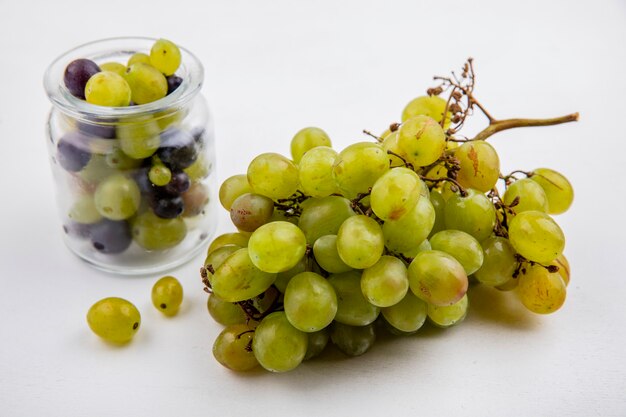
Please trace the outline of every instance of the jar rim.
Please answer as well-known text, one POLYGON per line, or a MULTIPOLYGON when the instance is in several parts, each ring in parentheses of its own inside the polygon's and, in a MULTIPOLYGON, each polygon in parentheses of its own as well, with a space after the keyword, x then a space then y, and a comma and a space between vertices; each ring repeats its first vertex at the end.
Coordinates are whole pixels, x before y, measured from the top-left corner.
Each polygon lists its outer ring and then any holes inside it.
POLYGON ((69 115, 81 118, 92 118, 98 120, 115 120, 121 117, 144 115, 181 107, 195 96, 201 89, 204 78, 204 69, 198 58, 186 48, 179 46, 181 54, 181 65, 176 73, 184 79, 178 88, 165 97, 150 103, 140 105, 123 107, 109 107, 92 104, 72 95, 64 84, 63 77, 66 66, 75 59, 84 58, 95 60, 100 60, 114 54, 124 53, 129 55, 136 52, 144 52, 149 51, 152 45, 158 39, 149 37, 114 37, 89 42, 78 46, 65 52, 55 59, 45 71, 43 82, 46 93, 53 105, 69 115))

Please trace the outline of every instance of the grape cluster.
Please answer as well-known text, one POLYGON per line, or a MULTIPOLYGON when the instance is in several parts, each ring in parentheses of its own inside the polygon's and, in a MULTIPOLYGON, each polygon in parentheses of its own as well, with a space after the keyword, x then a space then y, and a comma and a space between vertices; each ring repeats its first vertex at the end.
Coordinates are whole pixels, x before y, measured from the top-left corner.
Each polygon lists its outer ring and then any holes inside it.
MULTIPOLYGON (((450 327, 463 321, 469 308, 468 287, 472 281, 504 291, 515 290, 521 303, 534 313, 553 313, 564 303, 570 268, 563 254, 565 235, 550 215, 564 213, 573 201, 573 189, 566 177, 546 167, 502 176, 498 154, 488 142, 459 137, 458 133, 467 115, 480 106, 473 96, 473 70, 466 65, 462 78, 471 84, 448 84, 410 102, 402 113, 402 123, 394 124, 374 141, 355 143, 336 153, 327 134, 319 128, 304 128, 291 141, 291 159, 275 153, 260 154, 249 164, 247 173, 226 178, 220 189, 220 200, 239 232, 221 235, 211 243, 201 272, 206 291, 210 293, 207 307, 214 320, 226 327, 214 343, 213 354, 225 367, 242 372, 259 365, 275 373, 292 370, 305 360, 320 354, 329 341, 348 356, 362 355, 372 346, 381 327, 399 336, 417 332, 427 320, 439 327, 450 327), (448 101, 440 95, 445 91, 450 92, 448 101)), ((498 121, 489 115, 491 130, 503 130, 498 121)), ((524 125, 557 124, 533 120, 524 125)))

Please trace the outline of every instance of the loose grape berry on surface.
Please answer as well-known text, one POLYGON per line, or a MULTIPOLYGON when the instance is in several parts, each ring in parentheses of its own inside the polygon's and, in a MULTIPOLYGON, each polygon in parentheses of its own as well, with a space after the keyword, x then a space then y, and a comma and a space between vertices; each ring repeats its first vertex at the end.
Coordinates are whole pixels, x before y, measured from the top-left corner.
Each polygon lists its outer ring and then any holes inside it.
POLYGON ((87 321, 90 328, 94 333, 106 341, 118 344, 123 344, 129 342, 134 336, 139 329, 141 322, 140 313, 134 305, 125 299, 114 297, 109 297, 96 302, 89 310, 87 314, 87 321))

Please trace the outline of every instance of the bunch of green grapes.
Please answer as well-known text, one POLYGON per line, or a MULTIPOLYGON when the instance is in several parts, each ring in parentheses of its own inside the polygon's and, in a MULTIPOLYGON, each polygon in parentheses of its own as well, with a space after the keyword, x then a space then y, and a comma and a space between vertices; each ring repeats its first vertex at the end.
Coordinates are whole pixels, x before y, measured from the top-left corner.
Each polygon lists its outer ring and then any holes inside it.
MULTIPOLYGON (((402 123, 394 124, 374 141, 357 142, 341 150, 333 150, 329 136, 322 129, 310 127, 299 131, 291 141, 292 158, 274 153, 261 154, 249 164, 247 172, 227 178, 220 190, 220 200, 238 231, 217 237, 210 246, 202 270, 210 315, 225 328, 216 340, 213 351, 219 362, 232 370, 249 370, 259 365, 272 372, 286 372, 321 353, 329 342, 350 357, 360 355, 372 348, 378 332, 385 329, 396 335, 412 335, 427 322, 442 329, 461 323, 466 316, 471 302, 470 281, 505 291, 516 290, 520 302, 532 312, 544 314, 558 310, 564 302, 570 267, 563 253, 566 239, 551 215, 564 213, 573 201, 573 187, 561 173, 545 168, 502 175, 498 153, 485 137, 505 127, 489 115, 490 126, 473 140, 457 135, 466 117, 478 106, 472 94, 473 78, 464 74, 470 84, 453 84, 447 101, 436 88, 410 102, 402 113, 402 123)), ((557 124, 525 120, 524 125, 557 124)))

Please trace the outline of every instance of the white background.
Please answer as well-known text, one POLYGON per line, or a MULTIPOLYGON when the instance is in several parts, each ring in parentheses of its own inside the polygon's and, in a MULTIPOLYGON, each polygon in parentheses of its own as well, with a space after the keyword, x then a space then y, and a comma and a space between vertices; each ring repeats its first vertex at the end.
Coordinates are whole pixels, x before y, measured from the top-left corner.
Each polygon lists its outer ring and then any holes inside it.
MULTIPOLYGON (((622 1, 408 1, 404 2, 334 1, 105 1, 0 1, 0 416, 254 416, 417 415, 440 416, 626 416, 626 293, 624 228, 624 151, 626 4, 622 1), (470 293, 472 308, 464 324, 445 331, 428 329, 412 338, 384 338, 365 356, 347 360, 336 352, 284 375, 260 372, 240 376, 221 367, 212 357, 211 346, 220 329, 208 316, 198 273, 201 256, 174 272, 182 281, 187 295, 181 315, 166 320, 149 303, 150 288, 157 277, 125 278, 100 273, 75 258, 62 244, 44 138, 44 125, 49 105, 42 88, 42 77, 47 64, 64 51, 86 41, 124 35, 167 37, 195 52, 206 67, 206 82, 203 90, 216 116, 219 180, 244 171, 254 155, 267 151, 287 153, 291 136, 302 127, 316 125, 328 131, 337 149, 363 138, 363 128, 379 132, 398 119, 404 105, 431 85, 431 77, 459 67, 467 56, 474 56, 478 75, 477 97, 498 117, 548 117, 580 110, 581 120, 577 124, 505 132, 489 140, 500 152, 503 172, 547 166, 565 173, 576 187, 576 200, 571 210, 557 219, 568 237, 566 250, 573 272, 566 305, 553 316, 535 316, 520 309, 512 295, 479 288, 470 293), (120 296, 133 301, 142 312, 142 328, 131 345, 115 349, 103 343, 86 328, 85 315, 91 303, 106 296, 120 296)), ((230 231, 225 211, 220 218, 219 233, 230 231)))

